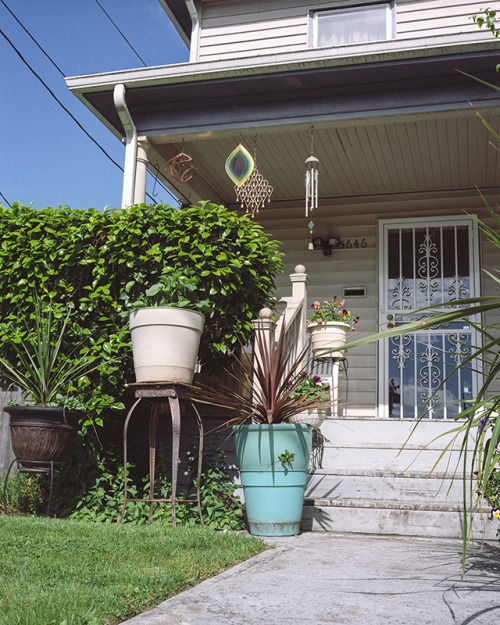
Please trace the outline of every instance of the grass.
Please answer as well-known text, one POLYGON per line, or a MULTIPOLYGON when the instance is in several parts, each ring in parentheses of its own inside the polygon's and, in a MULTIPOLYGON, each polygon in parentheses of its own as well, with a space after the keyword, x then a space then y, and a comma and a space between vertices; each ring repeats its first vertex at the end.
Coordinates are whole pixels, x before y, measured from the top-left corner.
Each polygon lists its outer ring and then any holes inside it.
POLYGON ((91 523, 33 517, 4 517, 0 518, 0 625, 106 625, 120 622, 205 579, 264 550, 266 546, 260 540, 240 534, 216 532, 201 528, 171 528, 154 524, 145 526, 91 523))

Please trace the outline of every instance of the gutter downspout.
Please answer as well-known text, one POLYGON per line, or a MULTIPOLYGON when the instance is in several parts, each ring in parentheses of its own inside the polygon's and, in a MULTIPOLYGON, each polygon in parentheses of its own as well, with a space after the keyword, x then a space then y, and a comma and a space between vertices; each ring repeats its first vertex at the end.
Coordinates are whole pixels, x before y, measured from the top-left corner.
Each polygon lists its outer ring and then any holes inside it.
POLYGON ((125 94, 125 84, 117 84, 114 88, 114 104, 125 132, 125 156, 123 186, 122 197, 122 208, 134 205, 135 178, 136 174, 137 144, 137 132, 128 108, 126 103, 125 94))
POLYGON ((191 40, 190 53, 190 62, 195 62, 199 60, 199 49, 200 27, 200 17, 197 9, 194 0, 186 0, 186 5, 188 9, 192 22, 191 40))

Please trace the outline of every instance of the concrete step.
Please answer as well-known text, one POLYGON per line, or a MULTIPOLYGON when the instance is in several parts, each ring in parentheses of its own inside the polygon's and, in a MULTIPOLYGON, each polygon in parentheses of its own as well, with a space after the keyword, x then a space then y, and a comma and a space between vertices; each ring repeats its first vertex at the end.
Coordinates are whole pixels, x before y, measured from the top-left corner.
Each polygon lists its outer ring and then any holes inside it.
POLYGON ((318 469, 314 474, 309 476, 306 491, 306 499, 330 499, 334 500, 353 499, 390 500, 388 501, 431 503, 447 503, 459 505, 463 498, 462 489, 462 482, 460 478, 453 480, 449 477, 427 477, 425 473, 404 474, 383 472, 359 473, 345 473, 333 475, 318 469))
MULTIPOLYGON (((411 502, 405 502, 362 500, 309 500, 305 501, 302 523, 302 529, 311 531, 326 531, 346 533, 360 533, 451 538, 462 538, 462 515, 460 506, 445 504, 426 504, 411 502)), ((482 513, 476 513, 473 526, 473 538, 495 540, 498 522, 487 520, 487 510, 482 513)))
POLYGON ((321 432, 329 443, 335 446, 341 446, 345 444, 388 444, 395 448, 400 449, 406 442, 409 447, 418 449, 428 446, 442 449, 452 440, 453 435, 448 432, 458 426, 454 421, 434 420, 422 420, 418 424, 413 420, 386 419, 372 418, 329 418, 321 425, 321 432))
MULTIPOLYGON (((459 462, 459 444, 453 444, 453 435, 448 431, 456 426, 455 422, 433 421, 422 421, 415 427, 415 421, 367 418, 336 418, 325 421, 321 428, 324 437, 313 449, 313 466, 306 490, 303 523, 304 529, 342 532, 406 535, 459 538, 462 534, 462 466, 459 462), (456 468, 457 478, 451 480, 456 468)), ((488 538, 495 538, 498 523, 487 521, 488 509, 482 514, 475 515, 474 534, 480 538, 485 530, 488 538)))
POLYGON ((331 474, 343 473, 344 468, 353 468, 361 472, 382 471, 389 473, 402 473, 406 471, 415 471, 428 474, 433 470, 442 473, 453 471, 459 460, 459 451, 453 451, 446 453, 440 460, 441 450, 431 449, 406 449, 402 450, 390 444, 368 444, 360 443, 352 444, 344 443, 340 446, 334 447, 324 446, 321 455, 321 462, 315 464, 331 474))

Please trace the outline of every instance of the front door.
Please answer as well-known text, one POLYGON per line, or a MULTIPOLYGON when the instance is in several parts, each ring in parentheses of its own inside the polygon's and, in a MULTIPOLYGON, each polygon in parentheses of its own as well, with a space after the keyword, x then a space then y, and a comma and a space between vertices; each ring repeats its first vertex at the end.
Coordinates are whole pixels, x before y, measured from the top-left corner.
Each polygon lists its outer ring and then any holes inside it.
MULTIPOLYGON (((380 222, 381 275, 379 297, 381 330, 429 316, 420 310, 427 306, 439 304, 439 311, 450 309, 449 301, 478 296, 478 257, 477 226, 473 219, 465 217, 427 218, 408 220, 384 220, 380 222)), ((470 354, 472 345, 477 345, 477 334, 468 322, 456 322, 430 330, 394 337, 381 344, 379 370, 379 416, 395 418, 417 418, 421 416, 437 419, 452 419, 464 406, 463 401, 473 396, 477 388, 477 374, 467 365, 450 376, 454 369, 470 354)))

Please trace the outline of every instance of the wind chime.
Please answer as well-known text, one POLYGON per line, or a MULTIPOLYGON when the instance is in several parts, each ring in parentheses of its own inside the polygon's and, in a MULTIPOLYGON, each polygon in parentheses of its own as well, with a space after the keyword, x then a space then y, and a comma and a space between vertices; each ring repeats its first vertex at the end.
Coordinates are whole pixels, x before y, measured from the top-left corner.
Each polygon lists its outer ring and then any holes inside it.
POLYGON ((313 210, 318 208, 318 189, 319 167, 319 160, 314 155, 314 128, 311 128, 311 150, 310 155, 305 162, 306 166, 305 187, 306 191, 305 204, 305 217, 311 217, 311 219, 308 224, 309 232, 309 250, 313 250, 313 234, 314 222, 312 221, 312 216, 313 210))
POLYGON ((256 165, 257 159, 257 155, 256 138, 253 158, 246 148, 240 143, 227 158, 225 166, 226 172, 235 185, 236 201, 240 202, 242 208, 246 208, 246 213, 251 212, 252 218, 265 204, 266 200, 269 202, 274 189, 258 170, 256 165))

